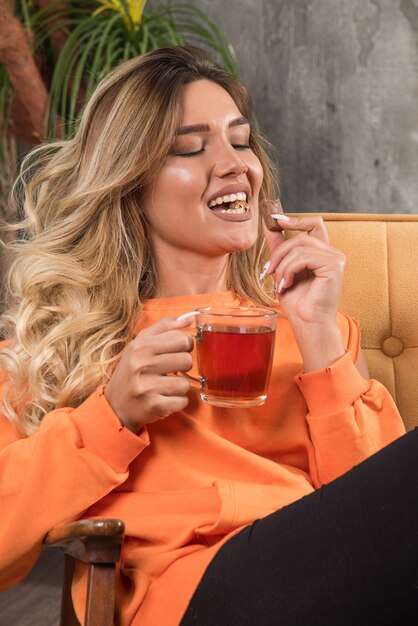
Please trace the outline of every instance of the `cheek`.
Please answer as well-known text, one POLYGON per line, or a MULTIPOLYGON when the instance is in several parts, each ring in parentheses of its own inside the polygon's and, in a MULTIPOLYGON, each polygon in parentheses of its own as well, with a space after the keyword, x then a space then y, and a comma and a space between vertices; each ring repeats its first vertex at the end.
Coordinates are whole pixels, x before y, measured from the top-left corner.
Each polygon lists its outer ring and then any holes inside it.
POLYGON ((197 185, 197 182, 199 178, 198 174, 192 166, 192 164, 183 163, 181 161, 175 165, 167 165, 158 179, 156 188, 162 188, 172 194, 184 192, 185 188, 189 188, 197 185))
POLYGON ((153 190, 145 197, 142 206, 151 228, 159 234, 173 232, 173 228, 186 219, 190 219, 191 215, 195 216, 197 212, 190 210, 196 206, 196 195, 200 197, 205 187, 204 181, 201 180, 202 175, 197 172, 187 163, 180 163, 173 164, 166 164, 157 177, 153 190))
POLYGON ((254 191, 259 192, 263 182, 264 175, 262 166, 257 156, 253 154, 251 160, 247 161, 248 169, 248 175, 254 191))
POLYGON ((153 190, 148 193, 144 199, 143 204, 143 208, 145 213, 151 222, 156 220, 162 213, 167 219, 173 211, 167 212, 167 208, 176 204, 176 200, 183 204, 184 199, 187 194, 187 190, 191 188, 194 178, 187 168, 166 166, 160 173, 155 182, 153 190))

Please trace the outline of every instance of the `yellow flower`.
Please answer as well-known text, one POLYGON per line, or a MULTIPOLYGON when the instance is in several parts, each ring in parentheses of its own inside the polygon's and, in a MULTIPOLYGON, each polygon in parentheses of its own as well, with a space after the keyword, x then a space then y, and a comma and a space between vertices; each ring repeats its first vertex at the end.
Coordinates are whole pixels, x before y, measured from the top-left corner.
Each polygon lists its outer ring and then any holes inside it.
POLYGON ((148 0, 97 0, 102 6, 97 9, 93 14, 94 16, 106 10, 111 10, 119 13, 124 16, 124 20, 129 30, 132 28, 138 32, 140 25, 145 5, 148 0))

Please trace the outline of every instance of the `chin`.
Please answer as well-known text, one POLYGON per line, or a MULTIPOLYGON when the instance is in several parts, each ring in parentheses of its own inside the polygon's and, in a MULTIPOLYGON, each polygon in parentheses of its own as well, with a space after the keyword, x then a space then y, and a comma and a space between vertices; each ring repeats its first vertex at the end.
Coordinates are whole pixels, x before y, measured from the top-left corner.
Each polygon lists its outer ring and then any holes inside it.
POLYGON ((240 243, 242 244, 232 245, 225 247, 224 253, 230 254, 247 251, 247 250, 251 249, 254 245, 253 243, 248 243, 250 244, 246 245, 242 242, 240 243))
POLYGON ((238 238, 229 242, 230 246, 230 252, 236 252, 248 250, 254 246, 257 240, 257 234, 249 233, 245 236, 241 236, 238 238))

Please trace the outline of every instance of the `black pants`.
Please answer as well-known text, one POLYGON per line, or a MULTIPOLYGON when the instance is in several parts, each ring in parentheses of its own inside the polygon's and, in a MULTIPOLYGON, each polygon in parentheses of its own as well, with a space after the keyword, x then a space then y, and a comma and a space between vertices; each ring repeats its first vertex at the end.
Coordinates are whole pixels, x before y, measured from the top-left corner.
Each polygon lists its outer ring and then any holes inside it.
POLYGON ((418 427, 328 485, 269 516, 255 522, 232 538, 222 547, 208 568, 193 597, 180 626, 394 626, 418 624, 418 427))

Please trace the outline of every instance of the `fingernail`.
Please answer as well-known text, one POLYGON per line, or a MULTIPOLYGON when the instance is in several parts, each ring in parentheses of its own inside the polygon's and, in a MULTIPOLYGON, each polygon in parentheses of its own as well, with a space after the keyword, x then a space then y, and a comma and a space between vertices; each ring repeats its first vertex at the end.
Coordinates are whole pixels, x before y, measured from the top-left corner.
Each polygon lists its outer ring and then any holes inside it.
POLYGON ((197 310, 193 311, 191 311, 181 315, 175 319, 177 320, 175 321, 181 321, 190 318, 199 314, 200 312, 197 310))
POLYGON ((263 268, 261 274, 260 272, 259 280, 262 280, 266 275, 270 267, 271 263, 270 261, 267 261, 263 268))
POLYGON ((279 294, 283 291, 284 285, 285 280, 283 276, 279 284, 278 288, 278 292, 279 294))
POLYGON ((272 215, 270 216, 279 221, 283 221, 287 222, 291 221, 291 218, 289 216, 279 213, 270 214, 272 215))

